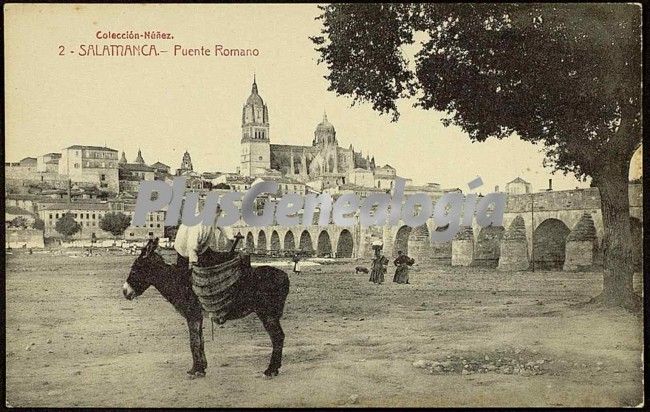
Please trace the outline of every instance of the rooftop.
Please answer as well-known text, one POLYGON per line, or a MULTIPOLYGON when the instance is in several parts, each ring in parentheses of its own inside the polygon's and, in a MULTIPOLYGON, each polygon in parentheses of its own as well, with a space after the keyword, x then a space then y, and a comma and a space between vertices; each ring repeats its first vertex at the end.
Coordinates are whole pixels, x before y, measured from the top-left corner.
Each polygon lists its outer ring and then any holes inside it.
POLYGON ((523 183, 527 184, 530 183, 526 181, 519 177, 516 178, 510 182, 506 183, 508 184, 515 183, 523 183))
POLYGON ((171 167, 163 163, 158 161, 158 162, 155 163, 151 165, 150 166, 154 168, 165 168, 169 169, 171 167))
POLYGON ((154 170, 153 168, 144 164, 136 163, 121 163, 123 164, 119 164, 119 168, 124 170, 131 171, 153 172, 154 170))
POLYGON ((80 145, 73 145, 66 148, 67 149, 78 149, 93 150, 108 151, 117 153, 118 151, 117 150, 105 147, 96 146, 80 145))
POLYGON ((109 210, 109 204, 104 202, 58 202, 54 203, 47 203, 39 205, 39 210, 43 211, 56 210, 66 210, 93 211, 97 210, 101 211, 105 211, 109 210))

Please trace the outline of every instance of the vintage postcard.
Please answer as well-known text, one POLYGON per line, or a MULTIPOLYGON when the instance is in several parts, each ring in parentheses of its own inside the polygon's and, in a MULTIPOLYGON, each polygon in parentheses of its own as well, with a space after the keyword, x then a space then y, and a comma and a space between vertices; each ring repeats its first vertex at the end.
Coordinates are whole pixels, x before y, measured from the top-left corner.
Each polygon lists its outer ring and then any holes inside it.
POLYGON ((5 406, 16 407, 641 407, 645 403, 643 353, 642 5, 633 3, 203 4, 8 4, 4 4, 5 130, 5 406))

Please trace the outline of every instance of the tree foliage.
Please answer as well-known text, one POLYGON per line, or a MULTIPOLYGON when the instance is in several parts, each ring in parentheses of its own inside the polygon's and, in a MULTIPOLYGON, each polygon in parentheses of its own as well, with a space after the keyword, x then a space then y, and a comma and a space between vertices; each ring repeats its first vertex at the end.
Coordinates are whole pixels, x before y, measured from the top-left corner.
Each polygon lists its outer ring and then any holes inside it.
POLYGON ((37 216, 31 226, 34 229, 40 230, 44 230, 45 226, 45 224, 43 220, 38 217, 37 216))
POLYGON ((128 216, 120 212, 106 213, 103 218, 100 220, 99 225, 102 230, 109 232, 115 237, 123 235, 124 231, 130 226, 131 222, 131 218, 128 216))
POLYGON ((458 125, 475 141, 483 141, 490 137, 503 138, 516 133, 524 140, 543 144, 549 164, 560 170, 573 173, 580 178, 597 175, 603 159, 616 155, 629 159, 641 142, 641 14, 639 5, 625 4, 339 4, 322 6, 323 36, 312 37, 322 62, 328 66, 329 90, 352 97, 353 102, 370 102, 375 110, 399 118, 397 99, 414 97, 416 106, 447 113, 445 123, 458 125), (404 46, 413 45, 416 32, 425 38, 411 62, 404 46))
POLYGON ((61 217, 55 224, 55 230, 66 238, 68 238, 79 232, 81 230, 81 226, 75 219, 72 213, 68 212, 61 217))
POLYGON ((23 216, 17 216, 9 222, 10 227, 17 228, 27 228, 28 224, 28 223, 27 219, 23 216))
POLYGON ((446 113, 443 124, 459 126, 474 142, 517 135, 523 140, 542 145, 545 155, 545 164, 581 179, 592 178, 592 186, 599 187, 602 205, 604 262, 603 302, 626 306, 638 301, 632 291, 631 247, 629 219, 628 176, 631 157, 641 144, 641 99, 642 95, 641 8, 639 4, 539 4, 435 3, 431 4, 337 4, 321 6, 322 34, 311 38, 328 70, 329 90, 352 98, 353 103, 368 102, 381 114, 390 114, 394 122, 399 119, 397 100, 407 98, 414 100, 414 106, 446 113), (412 56, 407 52, 414 47, 416 51, 412 56))

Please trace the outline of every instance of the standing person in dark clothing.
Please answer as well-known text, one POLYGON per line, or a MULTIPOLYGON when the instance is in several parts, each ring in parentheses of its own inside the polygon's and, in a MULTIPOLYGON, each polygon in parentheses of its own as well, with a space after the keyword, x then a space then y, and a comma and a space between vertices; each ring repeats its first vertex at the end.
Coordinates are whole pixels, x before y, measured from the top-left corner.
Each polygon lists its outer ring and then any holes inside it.
POLYGON ((298 253, 295 253, 292 260, 293 260, 294 264, 293 271, 295 273, 300 274, 301 270, 300 265, 300 257, 298 253))
POLYGON ((369 281, 378 284, 382 284, 384 281, 384 276, 387 270, 387 265, 390 261, 381 253, 382 245, 378 244, 377 245, 373 244, 373 248, 375 252, 375 256, 372 262, 371 272, 369 281))
POLYGON ((415 263, 414 259, 410 258, 405 254, 404 255, 402 251, 398 251, 398 257, 394 261, 395 266, 397 266, 394 277, 393 282, 403 284, 409 284, 409 267, 415 263))

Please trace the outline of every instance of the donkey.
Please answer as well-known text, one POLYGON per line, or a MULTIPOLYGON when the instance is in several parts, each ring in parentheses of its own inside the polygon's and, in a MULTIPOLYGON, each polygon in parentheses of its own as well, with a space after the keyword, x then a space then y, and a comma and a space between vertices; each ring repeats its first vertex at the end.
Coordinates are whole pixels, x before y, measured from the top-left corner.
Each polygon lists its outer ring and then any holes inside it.
MULTIPOLYGON (((154 240, 149 240, 132 266, 128 277, 123 286, 124 297, 130 300, 140 295, 150 286, 154 286, 161 294, 186 319, 189 331, 190 345, 193 361, 192 368, 187 371, 191 378, 206 376, 207 360, 204 352, 203 323, 203 313, 201 305, 191 286, 191 272, 188 268, 165 264, 164 260, 155 250, 158 245, 158 237, 154 240)), ((267 377, 277 376, 281 365, 283 346, 285 336, 280 323, 289 289, 289 277, 284 271, 270 266, 260 266, 243 275, 237 282, 237 291, 231 311, 225 320, 240 319, 252 313, 256 313, 270 337, 273 349, 268 367, 263 373, 267 377)), ((202 255, 197 263, 201 264, 202 255)))

